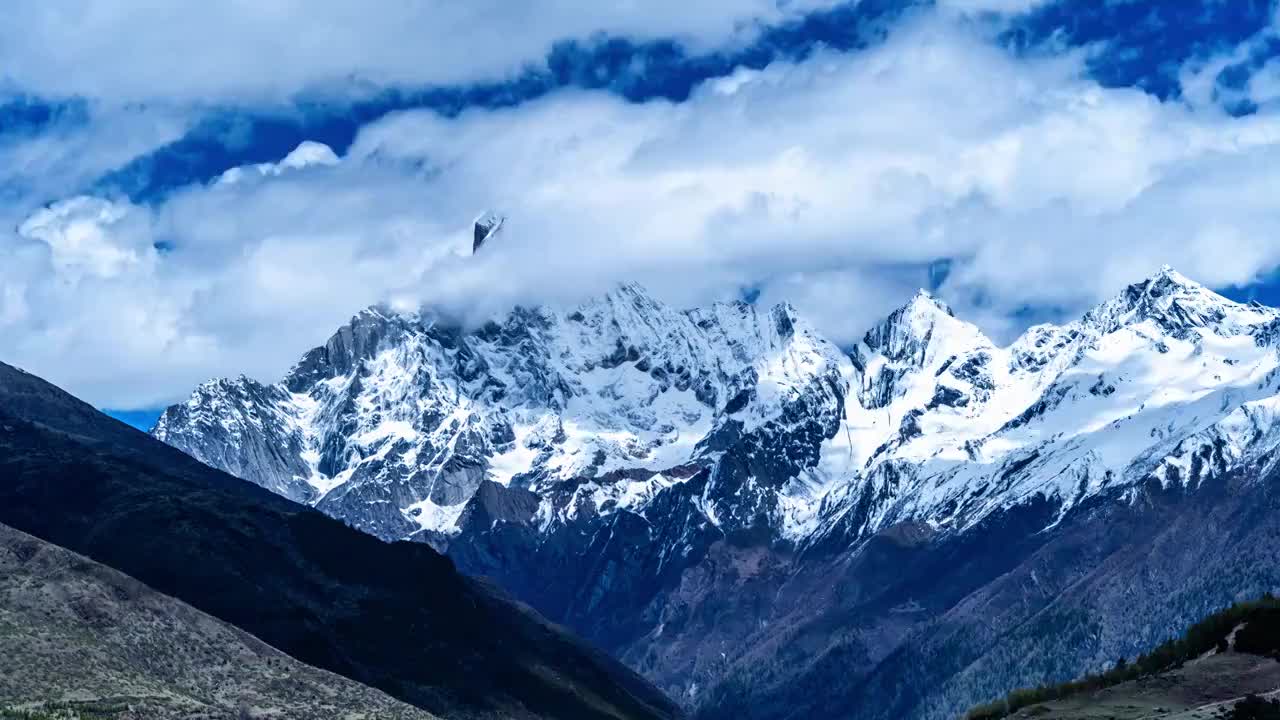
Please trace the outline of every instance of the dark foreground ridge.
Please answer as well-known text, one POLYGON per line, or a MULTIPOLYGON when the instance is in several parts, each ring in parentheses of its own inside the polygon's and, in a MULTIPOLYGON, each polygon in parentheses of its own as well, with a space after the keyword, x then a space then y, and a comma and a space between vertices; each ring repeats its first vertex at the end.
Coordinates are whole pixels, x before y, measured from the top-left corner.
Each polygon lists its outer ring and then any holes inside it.
POLYGON ((487 585, 462 577, 448 560, 422 544, 382 542, 313 511, 199 463, 183 453, 111 419, 42 380, 0 362, 0 522, 86 556, 244 630, 302 662, 369 684, 405 701, 448 718, 511 718, 654 719, 678 716, 673 704, 643 679, 487 585))

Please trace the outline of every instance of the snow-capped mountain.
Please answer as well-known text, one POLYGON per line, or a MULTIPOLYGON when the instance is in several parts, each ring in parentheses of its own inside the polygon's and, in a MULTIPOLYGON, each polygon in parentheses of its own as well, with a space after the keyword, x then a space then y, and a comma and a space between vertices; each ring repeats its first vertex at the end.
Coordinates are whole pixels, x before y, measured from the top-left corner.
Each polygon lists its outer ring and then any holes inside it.
MULTIPOLYGON (((538 510, 541 524, 563 522, 589 507, 592 514, 639 509, 660 490, 690 477, 689 465, 713 465, 727 445, 754 436, 770 446, 768 482, 783 484, 816 459, 817 441, 835 433, 843 403, 842 354, 784 306, 763 310, 744 303, 717 305, 703 311, 678 312, 631 284, 564 314, 545 308, 519 310, 472 333, 441 325, 430 318, 372 309, 362 312, 325 344, 306 354, 281 383, 268 386, 246 378, 213 381, 199 387, 187 403, 168 408, 153 431, 156 436, 209 463, 325 511, 386 539, 425 535, 440 542, 459 532, 458 518, 483 481, 532 491, 543 498, 538 510)), ((711 499, 703 508, 709 517, 737 512, 711 499)))
POLYGON ((921 521, 940 529, 964 529, 997 509, 1041 498, 1052 500, 1061 515, 1083 500, 1110 488, 1132 486, 1154 475, 1166 482, 1199 483, 1206 472, 1222 472, 1274 446, 1268 409, 1277 403, 1276 309, 1233 303, 1166 268, 1066 326, 1034 326, 1008 347, 997 347, 975 327, 954 318, 945 306, 921 295, 872 331, 851 354, 861 398, 845 407, 849 433, 838 434, 824 455, 837 458, 843 444, 850 462, 834 474, 859 480, 839 483, 828 495, 815 535, 821 537, 840 530, 854 539, 898 522, 921 521), (1205 464, 1190 457, 1205 450, 1204 438, 1224 435, 1233 438, 1205 464))
MULTIPOLYGON (((923 291, 844 351, 825 339, 791 308, 732 303, 681 312, 630 284, 574 309, 524 308, 471 331, 422 315, 367 309, 299 362, 282 382, 268 386, 246 378, 211 381, 161 416, 154 435, 217 467, 299 500, 385 539, 419 539, 446 549, 462 569, 490 576, 549 616, 570 625, 693 703, 706 688, 796 637, 878 597, 874 588, 894 578, 872 562, 877 537, 904 548, 964 546, 1016 525, 1015 538, 1045 537, 1080 508, 1133 504, 1151 487, 1191 489, 1249 467, 1259 476, 1269 473, 1280 444, 1279 311, 1230 301, 1165 268, 1069 324, 1035 326, 1009 345, 999 345, 923 291)), ((896 605, 871 604, 878 630, 858 635, 859 663, 878 663, 930 612, 929 590, 916 587, 896 605)))
POLYGON ((1156 473, 1173 481, 1187 481, 1193 438, 1235 427, 1241 414, 1258 418, 1274 393, 1276 310, 1232 303, 1167 269, 1065 326, 1034 326, 1008 347, 1000 347, 923 291, 869 332, 848 354, 823 339, 787 305, 765 310, 740 302, 684 312, 671 309, 632 284, 568 312, 526 308, 470 333, 425 317, 368 309, 302 359, 280 384, 264 385, 246 378, 211 381, 162 416, 153 434, 199 458, 388 539, 424 533, 440 542, 461 531, 457 520, 484 480, 538 494, 540 524, 562 523, 582 512, 638 511, 662 490, 706 467, 715 475, 700 511, 713 526, 763 523, 776 538, 804 544, 843 529, 855 538, 894 523, 914 519, 938 528, 964 528, 996 508, 1040 494, 1059 502, 1063 513, 1085 496, 1156 473), (746 443, 752 447, 746 468, 726 449, 746 443), (716 494, 728 483, 730 502, 716 494))

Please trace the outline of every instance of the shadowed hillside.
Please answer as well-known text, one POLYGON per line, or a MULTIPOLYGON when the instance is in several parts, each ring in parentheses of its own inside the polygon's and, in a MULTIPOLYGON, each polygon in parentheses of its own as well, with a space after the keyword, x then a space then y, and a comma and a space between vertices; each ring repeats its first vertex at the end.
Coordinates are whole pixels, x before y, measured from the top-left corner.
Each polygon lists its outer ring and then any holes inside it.
POLYGON ((0 522, 90 557, 246 631, 303 662, 375 686, 400 699, 449 718, 667 718, 677 714, 670 702, 641 678, 485 585, 460 576, 449 561, 422 544, 387 544, 252 485, 216 471, 116 421, 33 376, 0 363, 0 522))

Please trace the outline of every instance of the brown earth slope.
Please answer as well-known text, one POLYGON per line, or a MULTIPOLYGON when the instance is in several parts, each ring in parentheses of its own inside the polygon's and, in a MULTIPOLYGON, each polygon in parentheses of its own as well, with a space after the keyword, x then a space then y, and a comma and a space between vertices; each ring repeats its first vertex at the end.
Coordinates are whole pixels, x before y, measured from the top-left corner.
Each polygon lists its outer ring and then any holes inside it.
POLYGON ((353 681, 298 662, 252 636, 101 564, 0 524, 0 708, 67 707, 118 719, 272 718, 278 720, 348 719, 431 720, 434 716, 353 681))
POLYGON ((1008 717, 1020 720, 1140 720, 1159 718, 1163 720, 1207 720, 1218 717, 1236 702, 1251 694, 1268 697, 1280 690, 1280 663, 1273 659, 1243 653, 1229 652, 1209 656, 1162 674, 1125 683, 1109 688, 1025 708, 1008 717))

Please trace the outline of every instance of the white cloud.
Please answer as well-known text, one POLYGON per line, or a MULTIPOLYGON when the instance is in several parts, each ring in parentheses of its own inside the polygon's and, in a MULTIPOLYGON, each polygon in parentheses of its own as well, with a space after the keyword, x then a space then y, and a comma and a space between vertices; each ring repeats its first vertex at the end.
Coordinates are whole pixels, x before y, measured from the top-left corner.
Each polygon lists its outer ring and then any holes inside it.
POLYGON ((958 310, 1005 334, 1010 311, 1028 305, 1079 310, 1167 262, 1212 285, 1246 282, 1280 264, 1280 212, 1273 203, 1280 176, 1280 117, 1269 113, 1234 120, 1214 108, 1160 102, 1136 90, 1104 89, 1084 77, 1080 56, 1019 61, 935 16, 900 30, 883 46, 857 55, 819 54, 799 65, 783 63, 703 87, 689 102, 630 104, 604 94, 565 92, 514 109, 470 112, 449 120, 423 111, 398 114, 366 127, 341 162, 273 174, 243 173, 241 181, 189 188, 153 209, 127 207, 124 217, 150 216, 136 225, 104 223, 92 246, 142 254, 140 262, 113 264, 110 273, 82 273, 74 287, 38 236, 0 242, 0 335, 20 340, 8 356, 103 405, 145 405, 176 399, 206 376, 244 372, 270 380, 360 307, 379 300, 422 301, 478 315, 520 301, 572 301, 623 279, 638 279, 677 304, 696 303, 761 286, 763 301, 789 299, 839 339, 848 340, 924 282, 923 265, 941 256, 958 259, 943 292, 958 310), (501 235, 474 258, 454 254, 470 245, 470 220, 483 208, 501 209, 510 217, 501 235), (148 255, 138 237, 171 240, 173 251, 148 255))
POLYGON ((260 163, 248 166, 234 167, 220 174, 216 181, 220 184, 229 184, 239 182, 247 177, 260 176, 277 176, 287 172, 317 166, 329 166, 338 164, 340 160, 331 148, 324 144, 312 141, 304 141, 279 162, 271 163, 260 163))
POLYGON ((1250 78, 1246 87, 1250 100, 1259 105, 1273 103, 1280 99, 1280 59, 1273 58, 1268 61, 1255 73, 1250 78))
POLYGON ((455 83, 504 78, 530 62, 540 62, 556 40, 588 37, 599 32, 638 38, 678 37, 693 48, 717 47, 749 40, 760 28, 835 3, 830 0, 706 0, 691 3, 674 0, 601 0, 585 3, 572 0, 388 0, 358 4, 343 0, 179 0, 143 3, 108 3, 80 0, 50 3, 39 0, 13 0, 5 4, 5 21, 0 27, 0 78, 40 93, 138 100, 186 98, 203 101, 234 99, 280 99, 298 91, 333 85, 455 83))
POLYGON ((148 229, 140 226, 124 227, 131 219, 145 214, 132 212, 125 206, 92 197, 77 197, 41 210, 25 221, 17 230, 21 238, 41 242, 48 248, 53 272, 68 284, 75 285, 83 277, 111 278, 139 271, 139 266, 151 258, 154 251, 148 229))

